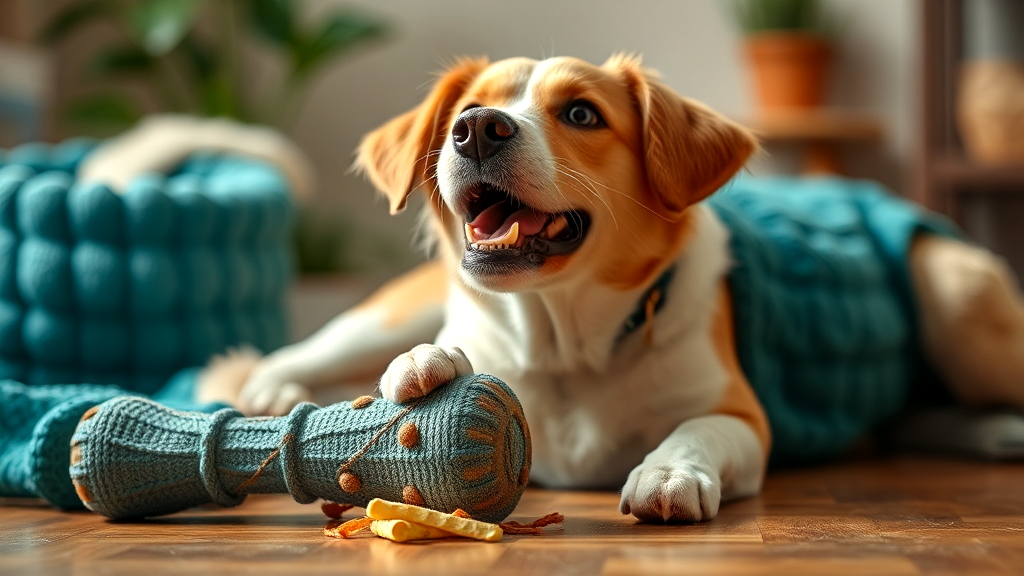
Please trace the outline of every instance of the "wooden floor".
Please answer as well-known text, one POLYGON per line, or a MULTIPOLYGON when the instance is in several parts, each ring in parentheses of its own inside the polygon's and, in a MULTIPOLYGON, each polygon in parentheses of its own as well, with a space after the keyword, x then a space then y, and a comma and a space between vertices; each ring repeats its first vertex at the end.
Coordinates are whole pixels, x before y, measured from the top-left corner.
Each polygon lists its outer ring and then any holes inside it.
POLYGON ((0 574, 164 574, 249 573, 267 575, 398 573, 403 574, 785 574, 1024 574, 1024 464, 988 464, 962 461, 900 458, 846 463, 825 468, 772 474, 761 497, 725 505, 716 521, 693 525, 647 525, 617 514, 617 494, 529 490, 512 519, 530 520, 555 510, 566 515, 565 527, 539 536, 509 537, 495 544, 449 540, 423 544, 396 544, 367 535, 343 542, 322 537, 324 519, 317 506, 299 506, 285 496, 252 497, 242 507, 225 510, 202 509, 143 523, 112 523, 90 513, 61 513, 36 503, 4 502, 0 509, 0 574))

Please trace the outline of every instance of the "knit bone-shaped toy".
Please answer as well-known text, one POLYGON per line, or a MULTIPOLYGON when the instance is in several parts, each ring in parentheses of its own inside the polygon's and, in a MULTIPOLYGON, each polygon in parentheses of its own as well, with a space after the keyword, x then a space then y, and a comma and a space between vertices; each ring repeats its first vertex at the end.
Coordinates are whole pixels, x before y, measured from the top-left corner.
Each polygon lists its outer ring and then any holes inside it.
POLYGON ((114 519, 138 518, 171 513, 209 502, 235 507, 250 493, 287 493, 302 504, 318 499, 364 506, 373 498, 411 503, 445 511, 461 508, 480 520, 498 522, 513 511, 528 481, 531 456, 529 431, 518 400, 503 382, 488 375, 462 376, 421 399, 402 405, 369 396, 323 408, 307 403, 296 406, 287 417, 246 418, 231 408, 211 414, 175 411, 143 398, 114 397, 85 413, 71 441, 71 476, 79 496, 89 509, 114 519))

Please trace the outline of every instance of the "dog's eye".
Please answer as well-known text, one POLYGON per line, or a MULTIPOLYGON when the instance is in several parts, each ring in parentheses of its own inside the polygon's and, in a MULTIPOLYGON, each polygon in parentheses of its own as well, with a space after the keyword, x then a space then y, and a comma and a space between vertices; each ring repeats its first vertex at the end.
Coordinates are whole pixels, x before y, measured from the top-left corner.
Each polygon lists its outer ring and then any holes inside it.
POLYGON ((576 101, 569 105, 563 115, 565 121, 576 126, 587 127, 595 127, 603 125, 603 120, 595 108, 593 104, 585 101, 576 101))

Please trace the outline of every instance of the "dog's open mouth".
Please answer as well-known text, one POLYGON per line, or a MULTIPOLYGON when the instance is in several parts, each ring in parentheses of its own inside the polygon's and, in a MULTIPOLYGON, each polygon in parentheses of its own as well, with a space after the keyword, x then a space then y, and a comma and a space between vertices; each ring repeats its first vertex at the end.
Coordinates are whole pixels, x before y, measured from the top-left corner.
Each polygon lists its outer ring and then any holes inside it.
POLYGON ((466 259, 476 262, 484 260, 501 259, 525 260, 540 266, 547 257, 572 253, 583 243, 591 220, 586 212, 577 210, 549 213, 532 208, 505 191, 488 184, 478 184, 466 205, 465 222, 465 236, 467 244, 466 259))

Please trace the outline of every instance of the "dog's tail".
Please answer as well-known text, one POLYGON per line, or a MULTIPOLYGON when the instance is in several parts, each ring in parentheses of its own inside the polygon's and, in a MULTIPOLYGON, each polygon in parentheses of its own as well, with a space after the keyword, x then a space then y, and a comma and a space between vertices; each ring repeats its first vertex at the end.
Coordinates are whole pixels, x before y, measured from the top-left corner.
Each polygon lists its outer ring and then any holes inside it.
POLYGON ((237 407, 239 394, 263 356, 255 349, 249 346, 244 346, 239 348, 232 349, 223 355, 214 356, 198 376, 195 396, 197 401, 205 403, 212 402, 223 402, 237 407))

